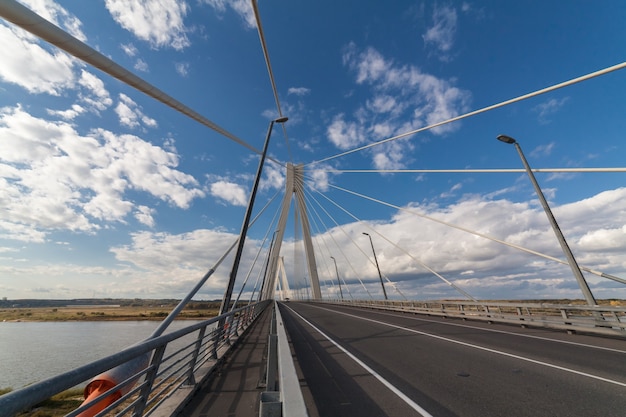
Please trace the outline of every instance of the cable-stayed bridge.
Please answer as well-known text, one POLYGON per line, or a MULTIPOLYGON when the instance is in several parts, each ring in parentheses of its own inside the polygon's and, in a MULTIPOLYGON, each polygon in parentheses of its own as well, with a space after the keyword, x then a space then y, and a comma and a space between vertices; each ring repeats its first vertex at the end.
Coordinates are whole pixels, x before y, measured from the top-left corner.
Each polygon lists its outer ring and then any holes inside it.
MULTIPOLYGON (((252 3, 280 117, 270 122, 264 149, 258 149, 12 0, 0 3, 2 17, 215 131, 261 157, 240 236, 148 339, 109 357, 0 397, 0 415, 12 416, 65 389, 87 383, 85 403, 69 415, 179 415, 202 416, 222 415, 399 416, 544 415, 621 416, 626 408, 626 307, 600 304, 583 274, 625 285, 625 279, 577 262, 533 174, 537 172, 625 172, 626 168, 531 168, 516 140, 502 134, 497 139, 516 147, 524 168, 504 170, 457 170, 461 172, 518 172, 528 174, 563 253, 562 258, 499 239, 486 232, 433 217, 409 207, 403 207, 330 183, 328 187, 476 237, 569 268, 584 301, 579 305, 478 300, 470 288, 434 269, 399 239, 387 235, 307 183, 316 172, 309 168, 346 156, 623 69, 625 62, 534 92, 305 164, 279 161, 266 154, 274 125, 288 121, 280 107, 256 3, 252 3), (265 238, 252 264, 259 264, 257 279, 238 271, 248 230, 264 214, 271 201, 259 210, 254 196, 267 158, 283 167, 286 179, 280 206, 267 229, 265 238), (453 290, 454 300, 422 301, 408 299, 399 284, 385 274, 375 253, 383 242, 453 290), (169 324, 229 256, 234 258, 219 317, 167 334, 169 324), (331 205, 364 228, 358 234, 347 230, 327 209, 331 205), (376 272, 375 280, 363 280, 357 272, 357 263, 365 263, 376 272), (321 235, 332 227, 352 245, 337 244, 335 234, 321 235), (285 244, 289 218, 294 220, 294 240, 285 244), (347 254, 361 252, 358 260, 347 254)), ((369 173, 436 172, 431 170, 368 170, 369 173)), ((355 173, 359 171, 328 169, 334 172, 355 173)))

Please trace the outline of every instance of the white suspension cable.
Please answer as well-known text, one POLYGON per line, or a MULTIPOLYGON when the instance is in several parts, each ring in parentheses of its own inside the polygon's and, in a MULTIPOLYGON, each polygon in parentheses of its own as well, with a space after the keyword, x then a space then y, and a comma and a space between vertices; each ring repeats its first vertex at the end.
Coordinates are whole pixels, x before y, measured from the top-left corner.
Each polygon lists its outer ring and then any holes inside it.
MULTIPOLYGON (((347 260, 350 267, 354 275, 372 300, 374 299, 357 272, 352 264, 339 245, 331 234, 330 236, 335 244, 342 254, 343 257, 347 260)), ((304 196, 307 201, 309 201, 309 206, 314 213, 319 219, 323 225, 325 230, 328 231, 329 230, 325 223, 317 211, 314 205, 310 203, 312 198, 320 207, 323 211, 323 206, 321 206, 317 200, 306 190, 304 190, 305 192, 304 196)), ((352 242, 365 256, 369 259, 361 249, 352 238, 350 235, 345 232, 332 216, 329 215, 329 217, 352 242)), ((323 240, 329 254, 331 254, 327 244, 319 227, 317 230, 319 235, 323 240)))
POLYGON ((584 81, 622 69, 626 67, 626 61, 622 63, 594 72, 530 93, 473 111, 411 131, 392 137, 365 145, 354 149, 305 164, 305 166, 316 164, 344 156, 373 147, 392 141, 407 137, 412 135, 460 120, 502 107, 562 88, 584 81))
MULTIPOLYGON (((200 114, 121 66, 115 62, 43 18, 14 0, 2 0, 0 4, 0 16, 29 32, 65 51, 77 58, 95 67, 128 85, 172 108, 257 154, 262 155, 261 151, 216 124, 200 114)), ((284 164, 268 156, 269 159, 281 165, 284 164)))
MULTIPOLYGON (((333 221, 352 242, 373 266, 376 266, 367 253, 361 249, 361 248, 338 223, 334 218, 321 204, 315 197, 311 195, 311 197, 318 205, 324 212, 327 216, 333 220, 333 221)), ((318 191, 313 187, 311 187, 312 189, 338 207, 349 215, 357 220, 357 221, 362 222, 342 207, 335 203, 322 193, 318 191)), ((407 297, 394 285, 391 286, 407 301, 407 297)), ((385 279, 385 280, 391 284, 394 284, 389 278, 388 276, 381 272, 381 274, 385 279)), ((364 222, 368 228, 372 228, 364 222)))
MULTIPOLYGON (((320 172, 333 173, 525 173, 526 169, 519 169, 344 169, 333 169, 319 170, 320 172)), ((596 173, 617 172, 626 172, 626 167, 617 167, 613 168, 532 168, 531 171, 539 173, 583 173, 592 172, 596 173)))
POLYGON ((380 237, 404 253, 414 261, 450 286, 469 299, 475 302, 478 302, 478 300, 461 288, 438 273, 434 270, 416 258, 403 248, 398 245, 397 243, 393 242, 376 230, 367 223, 360 219, 325 195, 316 190, 319 194, 354 219, 363 224, 380 237))
MULTIPOLYGON (((251 0, 252 6, 254 13, 263 53, 265 60, 268 73, 279 117, 283 117, 283 115, 279 99, 269 55, 261 21, 260 13, 258 9, 258 5, 256 0, 251 0)), ((288 154, 291 162, 294 160, 291 152, 289 140, 287 134, 286 128, 284 123, 282 123, 282 128, 286 143, 288 154)))
MULTIPOLYGON (((262 251, 270 232, 272 229, 280 209, 280 206, 274 213, 272 220, 271 220, 257 252, 241 286, 240 290, 230 311, 234 310, 244 290, 250 276, 262 251)), ((261 215, 265 210, 274 200, 278 196, 280 189, 270 199, 266 205, 262 208, 257 217, 261 215)))
MULTIPOLYGON (((365 289, 365 287, 345 253, 337 242, 332 234, 329 234, 332 240, 336 247, 344 258, 348 263, 354 274, 365 289)), ((339 281, 344 283, 346 289, 351 299, 355 299, 354 298, 351 291, 347 281, 338 274, 338 270, 335 268, 335 272, 339 281)), ((329 256, 335 258, 331 255, 333 255, 325 239, 323 239, 325 245, 328 252, 329 256)), ((305 190, 302 190, 305 200, 309 201, 308 207, 314 207, 310 203, 310 199, 308 199, 305 190)), ((320 217, 320 220, 328 232, 327 226, 320 217)), ((322 234, 319 235, 323 238, 322 234)), ((334 261, 336 263, 336 257, 334 261)))

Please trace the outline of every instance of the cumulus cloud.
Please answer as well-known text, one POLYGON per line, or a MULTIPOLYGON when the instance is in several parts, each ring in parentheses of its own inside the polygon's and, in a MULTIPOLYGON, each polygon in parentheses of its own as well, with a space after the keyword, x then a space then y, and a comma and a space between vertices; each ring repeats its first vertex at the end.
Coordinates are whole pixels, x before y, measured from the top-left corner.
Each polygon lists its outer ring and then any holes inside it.
POLYGON ((247 29, 256 29, 257 25, 253 10, 250 1, 246 0, 200 0, 205 4, 211 6, 214 10, 220 14, 224 14, 228 7, 240 17, 247 29))
POLYGON ((292 87, 288 89, 288 95, 304 96, 309 94, 311 90, 309 88, 301 87, 292 87))
POLYGON ((134 65, 134 69, 141 72, 148 72, 149 70, 148 64, 143 60, 138 58, 134 65))
POLYGON ((245 189, 241 185, 225 180, 219 180, 210 185, 210 194, 236 206, 247 206, 247 198, 245 189))
POLYGON ((261 180, 259 187, 260 190, 272 190, 280 189, 284 188, 285 180, 285 169, 281 166, 274 162, 268 160, 265 164, 263 170, 263 177, 261 180))
POLYGON ((60 27, 81 41, 86 41, 87 39, 82 30, 82 22, 77 17, 73 15, 53 0, 22 0, 21 2, 43 18, 60 27))
MULTIPOLYGON (((367 88, 371 96, 364 105, 357 108, 351 117, 343 113, 334 116, 327 128, 327 134, 329 141, 341 150, 352 149, 375 141, 389 138, 458 116, 468 110, 471 97, 469 92, 456 87, 452 81, 438 78, 411 65, 402 65, 386 58, 374 48, 359 49, 352 42, 344 49, 343 62, 355 75, 355 82, 367 88)), ((379 169, 404 168, 413 146, 408 140, 396 141, 370 149, 373 165, 379 169)), ((436 135, 441 135, 458 129, 459 124, 449 124, 429 130, 436 135)))
POLYGON ((73 104, 70 109, 62 110, 57 110, 47 109, 48 114, 59 117, 65 120, 72 120, 81 114, 83 114, 86 110, 85 108, 77 104, 73 104))
POLYGON ((112 105, 113 101, 110 97, 109 93, 106 89, 102 80, 93 74, 85 70, 82 70, 78 83, 83 89, 83 90, 79 92, 79 100, 89 107, 89 109, 97 113, 106 109, 112 105))
POLYGON ((423 37, 426 46, 434 48, 440 60, 445 61, 451 60, 451 54, 457 29, 457 13, 454 8, 447 6, 440 6, 436 5, 432 17, 432 26, 428 28, 423 37))
POLYGON ((130 0, 106 0, 105 4, 114 20, 124 28, 132 33, 139 39, 147 42, 154 48, 170 47, 180 51, 190 45, 187 35, 187 29, 184 24, 184 18, 190 9, 185 1, 169 0, 152 1, 130 0))
MULTIPOLYGON (((0 156, 0 176, 3 192, 0 197, 4 209, 0 213, 4 237, 21 240, 40 239, 52 230, 92 232, 110 222, 127 222, 127 217, 134 209, 134 203, 123 196, 130 190, 144 192, 180 208, 188 208, 191 200, 205 195, 194 178, 176 169, 179 156, 131 135, 119 135, 103 129, 96 129, 87 136, 79 134, 72 125, 62 121, 53 121, 35 117, 19 107, 0 109, 0 135, 3 139, 3 151, 0 156), (39 234, 24 233, 25 228, 30 228, 39 234)), ((139 208, 141 223, 149 224, 148 211, 139 208)))
MULTIPOLYGON (((380 220, 375 223, 358 222, 331 229, 315 237, 323 248, 322 242, 333 242, 350 260, 351 268, 344 259, 338 261, 341 271, 355 270, 345 275, 354 292, 362 291, 356 277, 362 278, 372 291, 380 291, 368 241, 362 238, 361 232, 369 227, 375 244, 381 270, 413 298, 430 298, 463 297, 426 269, 421 264, 428 266, 477 298, 582 298, 581 293, 567 263, 563 264, 510 247, 478 235, 485 235, 559 259, 565 258, 541 207, 527 203, 515 203, 502 198, 494 200, 484 196, 469 196, 451 205, 410 203, 387 220, 380 220), (465 231, 442 224, 461 226, 465 231), (438 223, 427 218, 438 219, 438 223)), ((626 262, 620 255, 626 248, 626 187, 603 192, 583 200, 553 208, 554 213, 580 265, 586 267, 620 276, 626 272, 626 262)), ((607 281, 591 274, 585 273, 592 289, 599 298, 626 296, 626 288, 616 292, 607 281)), ((320 266, 321 278, 334 279, 334 270, 326 271, 320 266)), ((339 249, 322 249, 339 252, 339 249)))
POLYGON ((120 45, 121 48, 126 55, 130 57, 135 57, 138 53, 138 49, 131 43, 127 43, 129 44, 124 44, 120 45))
POLYGON ((143 124, 144 126, 153 128, 157 126, 157 121, 147 116, 142 112, 140 107, 129 97, 122 93, 119 94, 120 101, 116 107, 115 111, 119 118, 120 124, 131 128, 135 128, 143 124))
POLYGON ((23 31, 0 22, 0 43, 2 47, 0 51, 0 78, 7 82, 18 85, 32 93, 45 93, 56 96, 60 95, 63 90, 73 87, 75 80, 74 69, 76 62, 65 53, 56 51, 52 53, 42 47, 37 40, 23 31))
POLYGON ((190 64, 187 62, 178 62, 180 63, 175 63, 175 69, 178 74, 184 77, 187 77, 189 73, 190 68, 190 64))

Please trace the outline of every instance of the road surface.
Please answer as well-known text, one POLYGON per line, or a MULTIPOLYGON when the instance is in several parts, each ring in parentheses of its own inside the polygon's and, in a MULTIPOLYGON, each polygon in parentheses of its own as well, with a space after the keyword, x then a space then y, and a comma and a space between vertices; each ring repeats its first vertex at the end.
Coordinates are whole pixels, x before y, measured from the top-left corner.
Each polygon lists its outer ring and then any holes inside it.
POLYGON ((303 384, 303 391, 311 417, 354 416, 507 416, 585 416, 626 417, 626 340, 565 333, 517 327, 319 304, 288 302, 281 305, 281 310, 303 384))

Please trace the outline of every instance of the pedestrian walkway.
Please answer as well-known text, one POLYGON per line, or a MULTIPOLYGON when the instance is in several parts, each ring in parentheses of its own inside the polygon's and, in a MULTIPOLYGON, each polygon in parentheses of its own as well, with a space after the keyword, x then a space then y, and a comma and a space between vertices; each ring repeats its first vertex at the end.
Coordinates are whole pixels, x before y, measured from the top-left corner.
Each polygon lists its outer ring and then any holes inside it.
POLYGON ((257 321, 239 341, 220 367, 196 394, 179 415, 187 417, 240 417, 257 416, 259 412, 260 393, 265 389, 263 384, 266 365, 265 359, 267 348, 272 308, 267 308, 260 316, 257 321))

